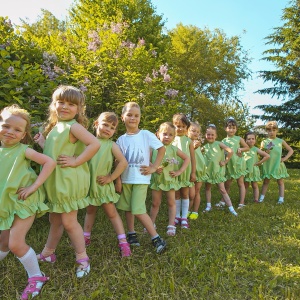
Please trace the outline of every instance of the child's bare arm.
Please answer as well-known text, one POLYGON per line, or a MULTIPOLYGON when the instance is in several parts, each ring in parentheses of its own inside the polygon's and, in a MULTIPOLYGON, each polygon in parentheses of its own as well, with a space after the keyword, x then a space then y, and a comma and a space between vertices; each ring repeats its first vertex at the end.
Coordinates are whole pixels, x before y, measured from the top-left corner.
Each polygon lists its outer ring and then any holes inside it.
POLYGON ((157 170, 161 163, 165 154, 165 147, 163 146, 157 149, 157 156, 155 162, 154 162, 148 166, 144 165, 141 166, 140 170, 142 175, 148 175, 153 173, 157 170))
POLYGON ((116 143, 113 143, 112 150, 113 155, 118 162, 112 174, 108 174, 104 176, 98 176, 97 179, 97 183, 98 183, 102 185, 107 184, 115 180, 120 177, 120 176, 126 168, 128 164, 127 160, 126 159, 119 148, 116 143))
POLYGON ((27 148, 25 153, 25 157, 30 160, 34 161, 42 166, 42 169, 39 175, 33 184, 27 187, 20 187, 17 192, 18 194, 18 198, 24 200, 37 190, 46 180, 52 172, 55 169, 56 165, 55 161, 51 158, 34 150, 30 148, 27 148))
POLYGON ((255 164, 255 166, 259 166, 263 164, 264 162, 270 158, 270 155, 264 151, 259 149, 258 149, 257 153, 261 156, 262 156, 262 159, 255 164))
POLYGON ((293 153, 294 152, 292 148, 284 141, 283 140, 282 145, 288 152, 285 156, 281 158, 281 162, 283 162, 287 160, 293 153))

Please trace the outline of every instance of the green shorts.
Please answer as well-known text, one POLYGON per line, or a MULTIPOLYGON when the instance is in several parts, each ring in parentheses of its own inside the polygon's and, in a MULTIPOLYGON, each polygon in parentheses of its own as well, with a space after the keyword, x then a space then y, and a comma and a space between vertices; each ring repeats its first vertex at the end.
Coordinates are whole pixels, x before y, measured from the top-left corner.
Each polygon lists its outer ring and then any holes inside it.
POLYGON ((130 211, 133 215, 140 214, 144 214, 147 212, 146 207, 146 203, 145 205, 147 194, 148 184, 122 184, 122 192, 119 200, 116 205, 117 208, 124 211, 130 211))

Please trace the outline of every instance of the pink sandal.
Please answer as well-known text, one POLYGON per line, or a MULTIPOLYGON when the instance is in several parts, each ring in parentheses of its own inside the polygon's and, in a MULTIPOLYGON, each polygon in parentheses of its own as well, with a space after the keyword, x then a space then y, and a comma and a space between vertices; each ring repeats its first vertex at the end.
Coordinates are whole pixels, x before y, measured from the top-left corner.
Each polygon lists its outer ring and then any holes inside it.
POLYGON ((181 224, 181 218, 179 217, 175 217, 175 220, 174 225, 177 226, 181 224))
POLYGON ((30 294, 32 298, 40 294, 41 290, 44 285, 49 279, 49 277, 43 276, 36 276, 28 279, 28 283, 21 296, 21 300, 25 300, 29 299, 30 294))
POLYGON ((190 228, 189 227, 188 220, 186 218, 182 218, 181 221, 181 228, 186 229, 190 228))
POLYGON ((38 254, 37 257, 38 261, 43 262, 55 263, 56 261, 56 255, 53 253, 49 256, 46 257, 42 255, 42 253, 38 254))
POLYGON ((80 259, 76 261, 79 265, 79 266, 76 271, 76 274, 77 278, 81 278, 89 274, 90 270, 90 263, 88 263, 86 267, 82 267, 84 266, 80 263, 87 262, 89 261, 89 257, 85 257, 87 258, 80 259))

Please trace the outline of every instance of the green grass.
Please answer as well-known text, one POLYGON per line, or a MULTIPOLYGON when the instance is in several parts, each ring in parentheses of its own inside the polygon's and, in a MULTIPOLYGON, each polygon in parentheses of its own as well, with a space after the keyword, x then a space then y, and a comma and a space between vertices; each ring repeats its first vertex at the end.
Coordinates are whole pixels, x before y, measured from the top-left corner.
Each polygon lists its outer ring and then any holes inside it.
MULTIPOLYGON (((247 195, 246 208, 239 212, 239 216, 235 218, 226 210, 214 210, 207 214, 200 213, 199 219, 192 222, 189 230, 178 229, 176 237, 166 237, 167 215, 166 204, 162 206, 157 222, 158 230, 168 243, 168 250, 162 255, 156 254, 147 235, 142 234, 142 226, 136 221, 136 228, 140 235, 141 247, 133 249, 132 257, 120 259, 115 234, 109 222, 101 209, 98 211, 97 223, 94 229, 92 244, 87 250, 91 260, 92 269, 89 276, 80 280, 75 278, 74 252, 69 243, 68 238, 64 236, 56 251, 59 260, 53 265, 42 264, 41 269, 52 279, 45 286, 39 299, 194 299, 300 299, 300 226, 299 221, 300 171, 290 169, 290 179, 285 180, 286 190, 284 205, 277 205, 278 193, 276 180, 271 182, 264 204, 252 204, 252 194, 247 195)), ((26 273, 17 259, 11 253, 4 261, 0 262, 0 299, 16 299, 26 285, 26 273)), ((28 242, 37 252, 41 251, 45 243, 49 228, 47 216, 36 220, 28 236, 28 242)), ((233 184, 231 195, 235 208, 237 205, 238 194, 236 184, 233 184)), ((214 186, 213 191, 214 204, 221 198, 214 186)), ((204 191, 200 191, 203 199, 200 212, 205 208, 204 191)), ((83 221, 84 211, 79 214, 79 221, 83 221)))

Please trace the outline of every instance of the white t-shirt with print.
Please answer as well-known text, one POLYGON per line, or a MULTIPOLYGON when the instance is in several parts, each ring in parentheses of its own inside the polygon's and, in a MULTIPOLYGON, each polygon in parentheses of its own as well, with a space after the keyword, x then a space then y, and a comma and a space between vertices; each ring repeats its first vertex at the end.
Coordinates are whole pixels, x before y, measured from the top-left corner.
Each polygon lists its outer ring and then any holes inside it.
POLYGON ((126 133, 118 138, 117 143, 126 159, 128 163, 127 167, 121 175, 122 183, 131 184, 150 184, 151 175, 142 175, 140 169, 141 165, 145 165, 149 166, 150 160, 150 153, 151 149, 157 149, 163 146, 161 142, 154 134, 147 130, 141 130, 136 134, 131 135, 126 133))

